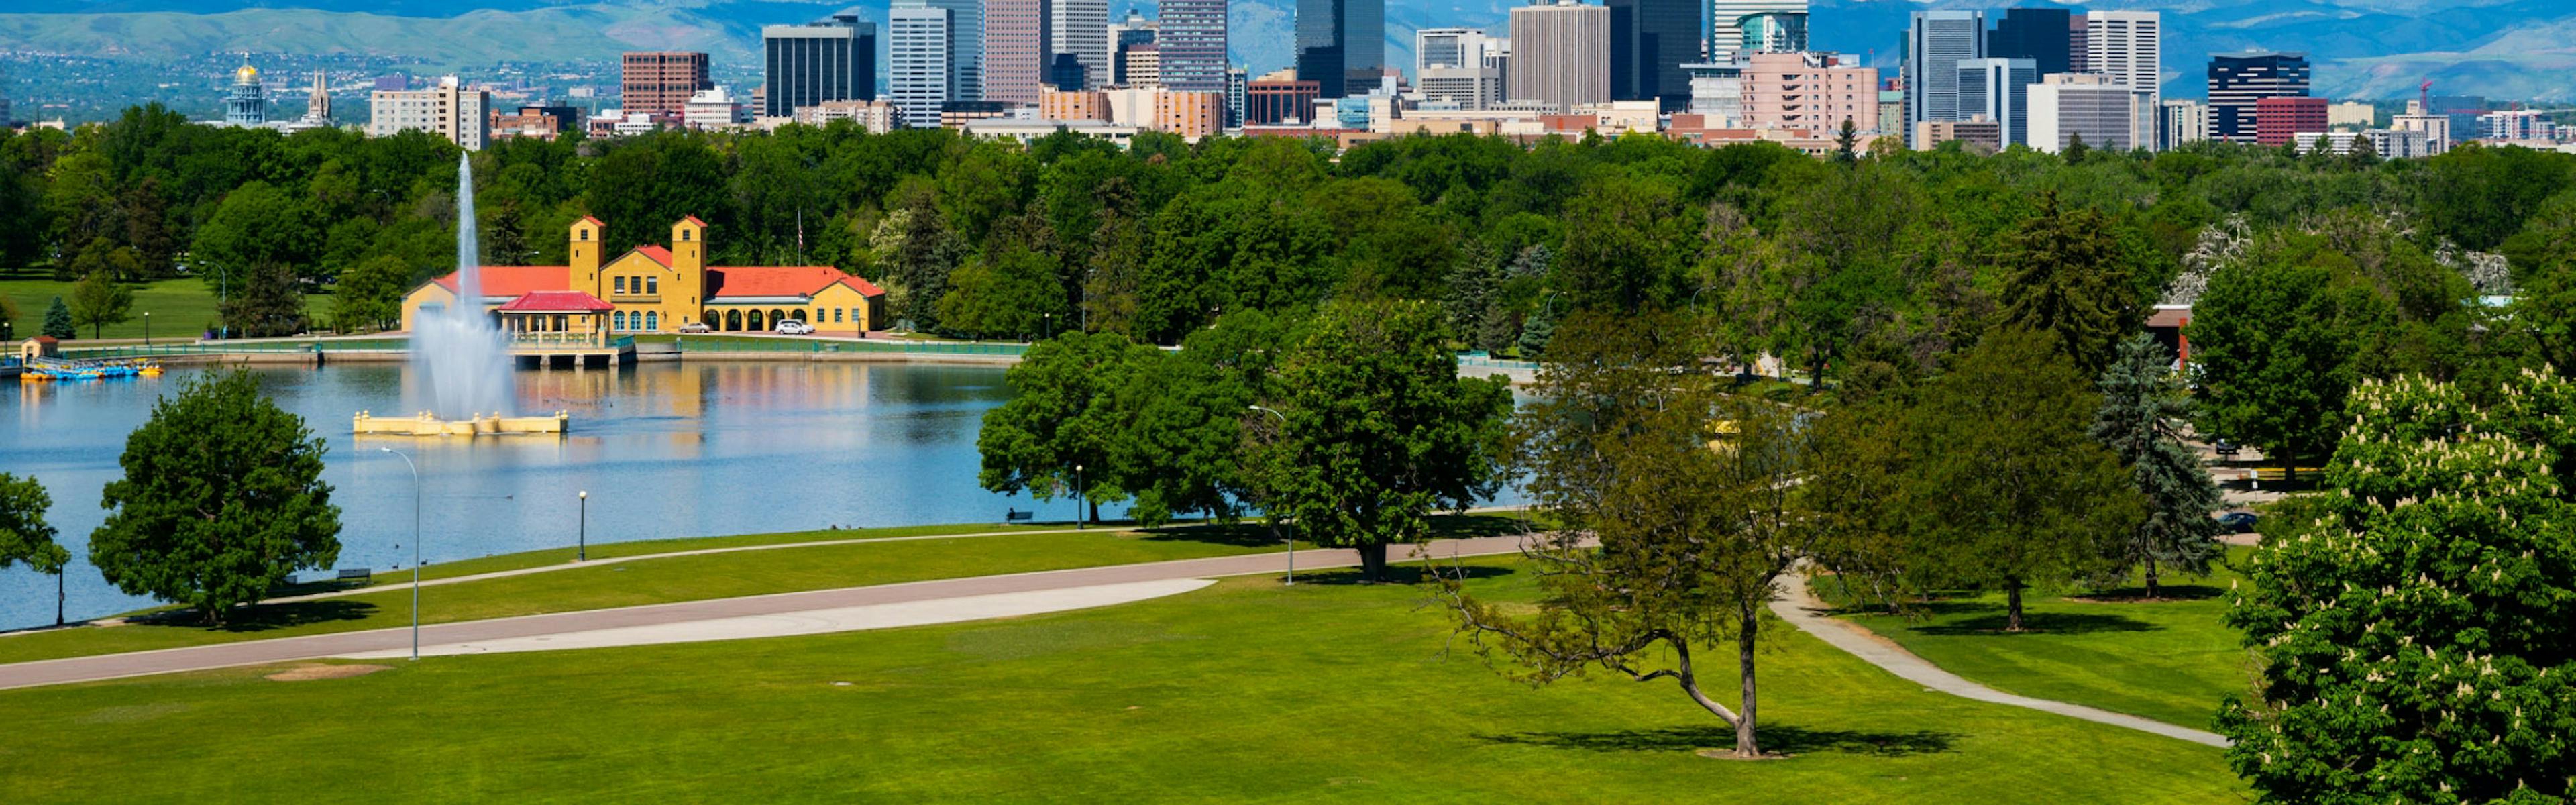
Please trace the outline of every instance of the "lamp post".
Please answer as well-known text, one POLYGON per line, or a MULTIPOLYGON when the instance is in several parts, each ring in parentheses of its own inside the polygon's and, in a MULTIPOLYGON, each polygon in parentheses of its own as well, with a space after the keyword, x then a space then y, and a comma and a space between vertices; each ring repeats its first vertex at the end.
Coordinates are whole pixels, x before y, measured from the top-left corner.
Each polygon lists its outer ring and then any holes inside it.
POLYGON ((577 496, 580 502, 580 522, 576 562, 586 561, 586 508, 587 494, 586 489, 578 492, 577 496))
POLYGON ((142 314, 143 318, 143 325, 145 340, 145 345, 148 349, 151 345, 151 341, 149 329, 149 324, 151 313, 147 311, 142 314))
POLYGON ((415 523, 414 540, 415 553, 412 577, 412 644, 410 660, 415 661, 419 660, 419 626, 420 604, 419 600, 420 538, 421 487, 416 465, 408 455, 388 447, 380 447, 378 451, 402 458, 410 471, 414 482, 415 523))
MULTIPOLYGON (((1294 542, 1293 537, 1283 537, 1287 555, 1287 573, 1285 585, 1294 585, 1294 542)), ((1263 412, 1277 418, 1282 436, 1288 424, 1283 414, 1277 410, 1256 404, 1248 406, 1248 410, 1263 412)), ((1272 512, 1269 516, 1276 517, 1276 513, 1272 512)))
POLYGON ((1076 519, 1077 523, 1077 531, 1085 528, 1087 524, 1085 516, 1082 477, 1083 465, 1077 463, 1074 468, 1076 472, 1077 479, 1074 491, 1077 503, 1076 519))

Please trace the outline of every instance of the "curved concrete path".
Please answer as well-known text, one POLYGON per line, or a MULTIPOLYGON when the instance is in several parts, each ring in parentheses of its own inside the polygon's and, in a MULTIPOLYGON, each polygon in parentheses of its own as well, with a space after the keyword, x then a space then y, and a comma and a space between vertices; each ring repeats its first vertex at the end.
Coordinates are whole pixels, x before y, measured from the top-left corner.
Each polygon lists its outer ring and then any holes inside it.
MULTIPOLYGON (((1281 552, 936 580, 424 625, 420 627, 420 645, 486 644, 537 637, 819 612, 877 605, 950 600, 1014 593, 1057 592, 1095 586, 1281 572, 1290 555, 1281 552)), ((0 665, 0 689, 78 682, 395 651, 408 652, 412 637, 408 626, 0 665)), ((1455 557, 1518 553, 1522 537, 1517 535, 1434 541, 1424 548, 1432 556, 1455 557)), ((1359 565, 1355 551, 1308 549, 1294 552, 1298 571, 1359 565)))
POLYGON ((1859 625, 1827 616, 1829 608, 1813 597, 1802 580, 1793 579, 1781 586, 1785 594, 1770 605, 1774 613, 1806 632, 1869 663, 1930 690, 1985 702, 2025 708, 2094 722, 2143 731, 2220 748, 2231 745, 2222 735, 2072 703, 2015 695, 1989 688, 1944 670, 1859 625))

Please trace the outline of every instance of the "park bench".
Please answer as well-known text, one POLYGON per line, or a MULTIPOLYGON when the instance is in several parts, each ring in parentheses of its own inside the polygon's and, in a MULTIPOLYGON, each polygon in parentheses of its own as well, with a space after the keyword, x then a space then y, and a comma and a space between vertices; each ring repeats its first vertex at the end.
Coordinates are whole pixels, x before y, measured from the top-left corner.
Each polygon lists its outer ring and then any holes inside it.
POLYGON ((365 582, 371 579, 371 570, 366 568, 344 568, 338 570, 335 581, 342 582, 365 582))
POLYGON ((1014 509, 1006 509, 1006 523, 1032 522, 1034 517, 1034 511, 1025 511, 1014 509))

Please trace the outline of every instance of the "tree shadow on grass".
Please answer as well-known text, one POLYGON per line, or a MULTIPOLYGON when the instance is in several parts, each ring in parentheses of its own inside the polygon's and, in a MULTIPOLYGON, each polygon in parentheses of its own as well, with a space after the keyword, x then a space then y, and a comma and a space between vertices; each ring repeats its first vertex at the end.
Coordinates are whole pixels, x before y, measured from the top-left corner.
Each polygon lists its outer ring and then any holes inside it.
MULTIPOLYGON (((1337 585, 1360 585, 1370 583, 1358 568, 1331 568, 1317 570, 1313 572, 1299 571, 1297 577, 1298 584, 1337 585)), ((1432 574, 1418 562, 1397 563, 1392 559, 1377 584, 1396 585, 1418 584, 1431 580, 1432 574)), ((1486 565, 1445 566, 1437 567, 1439 577, 1467 580, 1490 578, 1508 575, 1514 572, 1511 568, 1486 565)))
MULTIPOLYGON (((2163 630, 2163 626, 2115 614, 2048 612, 2025 611, 2023 617, 2024 633, 2083 634, 2113 632, 2138 632, 2163 630)), ((1909 630, 1920 634, 1946 636, 2007 634, 2008 615, 1999 611, 1992 614, 1943 622, 1908 626, 1909 630)))
MULTIPOLYGON (((1141 538, 1148 541, 1195 542, 1243 548, 1278 547, 1284 537, 1296 537, 1294 525, 1283 526, 1276 532, 1256 519, 1230 524, 1185 524, 1146 530, 1141 538)), ((1466 514, 1462 515, 1435 515, 1429 519, 1431 539, 1452 539, 1523 534, 1530 530, 1528 524, 1516 516, 1493 514, 1466 514)), ((1391 552, 1391 559, 1401 556, 1400 547, 1391 552)))
MULTIPOLYGON (((1689 752, 1701 750, 1732 750, 1735 745, 1735 730, 1722 724, 1588 732, 1526 732, 1477 736, 1486 742, 1605 752, 1689 752)), ((1887 757, 1949 752, 1957 734, 1937 731, 1889 732, 1808 729, 1794 725, 1757 725, 1757 739, 1764 752, 1788 754, 1833 753, 1887 757)))
POLYGON ((2158 598, 2149 599, 2143 586, 2125 587, 2102 590, 2075 598, 2082 601, 2102 603, 2149 603, 2167 601, 2205 600, 2217 598, 2224 593, 2223 589, 2211 585, 2189 584, 2160 584, 2157 589, 2158 598))
POLYGON ((198 612, 192 609, 169 610, 131 619, 130 624, 194 628, 233 632, 260 632, 324 622, 358 620, 372 616, 379 608, 371 603, 342 599, 319 600, 256 605, 236 608, 226 623, 207 627, 198 612))

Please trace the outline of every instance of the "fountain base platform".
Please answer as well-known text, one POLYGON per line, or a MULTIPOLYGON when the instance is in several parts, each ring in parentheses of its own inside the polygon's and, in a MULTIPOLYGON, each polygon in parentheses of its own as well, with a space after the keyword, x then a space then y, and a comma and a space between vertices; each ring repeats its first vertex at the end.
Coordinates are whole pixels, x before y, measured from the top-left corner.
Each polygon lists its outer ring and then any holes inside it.
POLYGON ((412 436, 477 436, 547 434, 561 435, 568 432, 568 413, 560 410, 551 415, 518 417, 506 417, 495 414, 474 416, 464 420, 443 420, 426 411, 411 417, 391 418, 377 418, 364 410, 353 415, 353 433, 357 435, 412 436))

